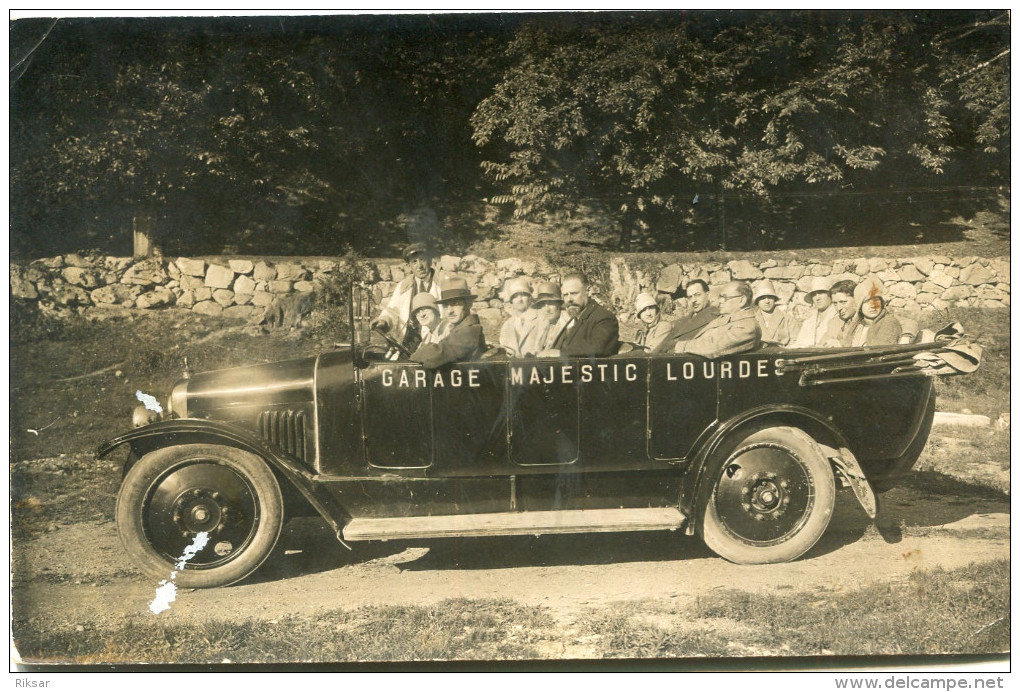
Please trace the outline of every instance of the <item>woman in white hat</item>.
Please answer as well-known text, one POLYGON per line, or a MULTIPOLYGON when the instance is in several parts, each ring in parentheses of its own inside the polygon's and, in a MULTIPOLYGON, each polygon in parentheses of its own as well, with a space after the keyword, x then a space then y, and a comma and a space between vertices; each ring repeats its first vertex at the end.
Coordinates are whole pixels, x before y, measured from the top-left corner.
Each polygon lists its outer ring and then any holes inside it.
POLYGON ((762 347, 775 346, 785 346, 789 343, 790 337, 789 324, 785 310, 777 309, 778 295, 770 279, 764 279, 755 285, 753 297, 753 304, 755 308, 755 317, 762 331, 761 342, 762 347))
POLYGON ((830 281, 824 277, 816 276, 812 279, 805 301, 813 308, 808 316, 801 325, 797 335, 790 344, 790 348, 810 348, 823 346, 830 329, 832 323, 839 319, 837 311, 833 305, 830 290, 830 281))
POLYGON ((850 346, 880 346, 898 344, 902 331, 902 327, 898 319, 887 311, 884 285, 877 277, 872 276, 865 279, 855 290, 854 297, 858 307, 859 320, 850 337, 850 346))
POLYGON ((667 321, 662 320, 659 307, 654 297, 646 293, 640 293, 637 297, 635 303, 635 314, 641 324, 635 339, 635 344, 651 351, 661 344, 670 333, 672 325, 667 321))
POLYGON ((526 277, 517 277, 507 282, 505 292, 510 314, 501 327, 499 344, 510 357, 522 357, 524 353, 523 347, 526 339, 534 328, 537 315, 536 311, 530 310, 532 299, 531 287, 529 281, 526 277))
POLYGON ((430 293, 417 293, 412 300, 411 313, 421 327, 421 344, 428 343, 436 343, 438 338, 435 330, 440 319, 439 307, 434 296, 430 293))

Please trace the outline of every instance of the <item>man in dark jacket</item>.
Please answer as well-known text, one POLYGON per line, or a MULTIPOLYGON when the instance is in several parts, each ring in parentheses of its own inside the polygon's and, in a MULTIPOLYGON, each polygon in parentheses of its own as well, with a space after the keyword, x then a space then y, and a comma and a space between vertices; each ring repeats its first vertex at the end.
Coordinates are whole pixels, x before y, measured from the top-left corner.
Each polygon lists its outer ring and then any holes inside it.
POLYGON ((591 299, 588 294, 588 283, 586 277, 579 273, 571 273, 564 277, 561 291, 565 310, 572 318, 555 342, 553 348, 539 353, 538 357, 598 357, 616 354, 619 348, 619 324, 615 315, 591 299))
POLYGON ((441 298, 435 302, 443 307, 444 317, 435 330, 438 343, 427 343, 420 346, 411 356, 411 360, 419 362, 426 368, 434 369, 453 362, 475 360, 481 357, 485 349, 484 335, 479 318, 471 312, 473 301, 476 296, 470 293, 466 280, 454 276, 442 289, 441 298))
POLYGON ((680 341, 690 340, 698 335, 711 322, 721 315, 719 310, 709 302, 709 291, 707 283, 701 279, 692 279, 686 287, 686 293, 692 312, 687 316, 674 321, 670 334, 651 353, 673 353, 676 345, 680 341))

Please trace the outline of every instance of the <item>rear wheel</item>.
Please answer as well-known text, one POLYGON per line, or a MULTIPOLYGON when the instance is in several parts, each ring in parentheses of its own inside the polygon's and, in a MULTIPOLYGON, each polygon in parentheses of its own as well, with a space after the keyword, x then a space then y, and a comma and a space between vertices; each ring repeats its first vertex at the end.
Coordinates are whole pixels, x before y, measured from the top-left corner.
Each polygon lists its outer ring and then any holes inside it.
POLYGON ((226 585, 241 580, 255 571, 270 554, 278 539, 283 522, 283 503, 280 488, 272 472, 262 459, 246 451, 226 446, 193 444, 164 448, 145 455, 127 472, 118 497, 116 514, 119 534, 126 549, 144 571, 158 579, 172 579, 179 586, 200 588, 226 585))
POLYGON ((811 548, 823 534, 831 518, 835 499, 834 479, 828 460, 815 440, 798 428, 779 426, 753 432, 731 447, 724 461, 707 481, 711 483, 711 490, 701 506, 700 532, 706 545, 722 558, 741 564, 759 564, 783 562, 795 559, 811 548))

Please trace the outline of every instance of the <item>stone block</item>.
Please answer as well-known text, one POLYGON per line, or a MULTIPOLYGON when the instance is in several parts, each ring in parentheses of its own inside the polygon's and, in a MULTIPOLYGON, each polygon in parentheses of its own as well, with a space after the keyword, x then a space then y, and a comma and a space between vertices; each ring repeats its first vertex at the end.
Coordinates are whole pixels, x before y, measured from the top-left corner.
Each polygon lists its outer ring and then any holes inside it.
POLYGON ((920 282, 925 280, 927 273, 922 273, 914 264, 905 264, 895 271, 899 275, 899 279, 903 281, 914 282, 920 282))
POLYGON ((165 287, 159 286, 152 291, 143 293, 136 298, 136 307, 143 309, 149 309, 167 306, 173 304, 175 297, 172 291, 165 287))
POLYGON ((256 263, 253 270, 253 278, 257 281, 263 281, 268 282, 276 279, 276 269, 263 261, 256 263))
POLYGON ((935 265, 934 261, 929 257, 922 257, 911 258, 909 261, 917 270, 926 276, 930 274, 933 270, 935 265))
POLYGON ((312 292, 315 287, 314 283, 310 281, 296 281, 293 286, 294 290, 301 292, 312 292))
POLYGON ((245 275, 241 275, 236 278, 234 283, 233 290, 237 293, 245 293, 250 294, 255 292, 257 283, 253 279, 245 275))
POLYGON ((251 301, 253 305, 264 307, 270 305, 274 299, 273 295, 267 292, 260 292, 253 293, 251 301))
POLYGON ((932 304, 935 300, 939 298, 939 294, 932 293, 928 292, 920 292, 916 297, 916 302, 921 305, 928 305, 932 304))
POLYGON ((33 300, 38 298, 38 292, 35 284, 18 276, 12 276, 10 282, 11 294, 14 298, 29 299, 33 300))
POLYGON ((994 282, 996 278, 995 273, 987 267, 979 263, 975 262, 970 264, 962 269, 959 279, 961 283, 977 286, 994 282))
POLYGON ((663 293, 674 294, 680 287, 683 274, 683 270, 680 264, 672 264, 663 268, 659 274, 656 283, 656 290, 663 293))
POLYGON ((883 258, 868 258, 868 269, 869 273, 877 273, 888 268, 889 268, 889 262, 883 258))
POLYGON ((204 284, 208 287, 214 289, 225 289, 230 288, 234 280, 234 272, 229 268, 214 264, 210 264, 207 269, 204 284))
POLYGON ((211 300, 204 300, 206 301, 197 302, 192 308, 193 311, 200 314, 215 316, 222 314, 223 310, 223 306, 211 300))
POLYGON ((917 294, 917 289, 912 283, 906 282, 896 282, 898 283, 893 283, 888 286, 888 293, 892 296, 908 299, 913 299, 917 294))
POLYGON ((72 253, 64 256, 63 259, 63 263, 65 267, 90 268, 94 265, 79 254, 72 253))
POLYGON ((833 272, 831 266, 824 264, 814 264, 809 266, 809 273, 813 276, 830 276, 833 272))
POLYGON ((214 301, 225 307, 234 303, 234 291, 226 289, 217 289, 212 291, 212 297, 214 301))
POLYGON ((247 293, 237 292, 234 296, 234 302, 238 305, 246 305, 251 303, 253 299, 254 293, 247 293))
POLYGON ((238 260, 232 259, 228 261, 229 268, 236 274, 244 275, 253 273, 254 269, 254 264, 249 260, 238 260))
POLYGON ((78 286, 64 284, 59 287, 55 286, 52 291, 50 297, 58 305, 72 307, 89 305, 91 302, 89 295, 84 289, 78 286))
POLYGON ((100 284, 100 281, 95 272, 90 269, 86 269, 76 265, 69 265, 63 269, 61 273, 65 281, 69 284, 80 286, 87 289, 97 288, 100 284))
POLYGON ((148 286, 157 285, 162 285, 168 280, 168 276, 162 265, 161 261, 157 259, 147 259, 131 266, 126 270, 121 278, 121 283, 132 285, 148 286))
POLYGON ((185 308, 190 308, 196 303, 194 290, 184 290, 178 298, 176 302, 177 306, 185 308))
POLYGON ((728 268, 730 275, 737 281, 754 281, 763 277, 762 271, 756 266, 746 259, 733 259, 725 263, 728 268))
POLYGON ((944 289, 952 286, 955 281, 951 276, 941 271, 933 271, 928 277, 928 283, 935 285, 944 289))
POLYGON ((955 301, 964 300, 970 297, 972 289, 967 286, 957 285, 949 288, 944 291, 941 296, 942 299, 948 301, 955 301))
POLYGON ((720 285, 728 283, 732 280, 731 272, 727 269, 721 269, 711 273, 709 283, 713 285, 720 285))
POLYGON ((49 269, 59 269, 63 267, 63 258, 59 256, 56 257, 39 259, 39 261, 41 264, 49 269))
POLYGON ((791 280, 791 281, 799 279, 804 275, 804 267, 800 265, 792 266, 779 266, 772 268, 766 269, 764 273, 766 278, 774 279, 791 280))
POLYGON ((375 265, 380 281, 389 281, 391 278, 390 265, 386 263, 380 262, 375 265))
POLYGON ((276 271, 276 280, 281 281, 290 282, 303 280, 307 277, 308 271, 300 265, 289 263, 277 264, 276 271))
POLYGON ((196 302, 208 301, 212 300, 212 289, 204 285, 203 285, 195 290, 195 296, 196 302))
POLYGON ((196 276, 186 274, 182 274, 180 281, 181 287, 186 290, 195 290, 205 286, 204 279, 196 276))
POLYGON ((293 285, 290 281, 282 280, 268 281, 268 288, 269 292, 283 294, 292 292, 293 285))

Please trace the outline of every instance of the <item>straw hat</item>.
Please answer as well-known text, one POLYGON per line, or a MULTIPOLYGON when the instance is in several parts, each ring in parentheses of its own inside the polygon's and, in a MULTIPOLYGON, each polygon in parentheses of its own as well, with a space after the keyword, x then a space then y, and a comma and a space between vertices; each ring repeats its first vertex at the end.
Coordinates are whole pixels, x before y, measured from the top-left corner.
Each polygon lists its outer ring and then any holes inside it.
POLYGON ((826 277, 818 276, 814 276, 810 284, 810 288, 807 294, 807 298, 809 301, 814 293, 821 292, 829 293, 831 286, 830 282, 826 277))
POLYGON ((654 297, 646 293, 640 293, 635 300, 635 315, 638 316, 646 309, 654 307, 654 308, 658 309, 658 305, 654 297))
POLYGON ((422 308, 430 308, 438 314, 439 311, 437 305, 435 297, 430 293, 422 292, 416 294, 412 300, 411 307, 411 314, 415 313, 422 308))
POLYGON ((529 280, 525 277, 517 277, 508 281, 505 286, 505 292, 509 300, 511 300, 517 295, 523 293, 531 295, 531 288, 529 280))
POLYGON ((755 285, 752 301, 752 304, 756 304, 761 298, 768 297, 772 297, 778 301, 779 297, 770 279, 764 279, 755 285))

